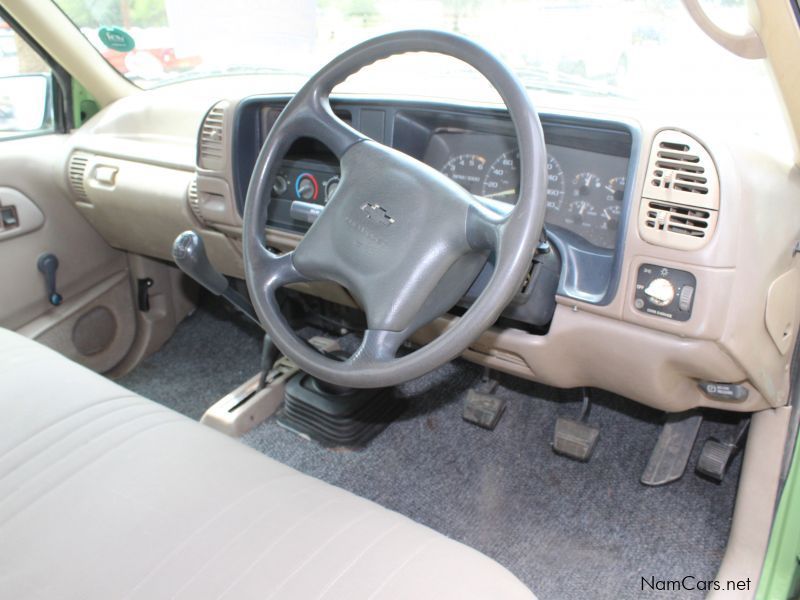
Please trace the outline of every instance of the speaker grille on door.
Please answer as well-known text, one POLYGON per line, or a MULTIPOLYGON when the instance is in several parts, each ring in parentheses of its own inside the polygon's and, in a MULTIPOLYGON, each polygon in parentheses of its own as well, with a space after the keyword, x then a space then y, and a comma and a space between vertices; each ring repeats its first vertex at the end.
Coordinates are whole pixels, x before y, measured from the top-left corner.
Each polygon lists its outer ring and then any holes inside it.
POLYGON ((72 333, 72 340, 76 349, 84 356, 93 356, 109 348, 114 341, 117 331, 117 322, 112 312, 103 305, 92 309, 78 319, 75 323, 72 333))

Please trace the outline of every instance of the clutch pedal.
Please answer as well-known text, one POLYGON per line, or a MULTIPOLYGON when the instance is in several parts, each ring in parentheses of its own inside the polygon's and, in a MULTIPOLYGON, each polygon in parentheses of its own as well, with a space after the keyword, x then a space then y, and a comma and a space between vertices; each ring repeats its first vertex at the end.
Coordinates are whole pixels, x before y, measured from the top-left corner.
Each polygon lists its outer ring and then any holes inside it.
POLYGON ((486 368, 478 385, 468 390, 463 410, 462 417, 465 421, 489 430, 494 430, 503 414, 506 406, 506 401, 493 394, 498 384, 496 380, 491 378, 490 370, 486 368))
POLYGON ((591 408, 591 402, 588 389, 583 388, 582 395, 582 407, 580 416, 578 420, 561 417, 557 417, 554 433, 552 448, 557 453, 582 462, 586 462, 590 459, 599 436, 599 429, 590 425, 586 422, 591 408))

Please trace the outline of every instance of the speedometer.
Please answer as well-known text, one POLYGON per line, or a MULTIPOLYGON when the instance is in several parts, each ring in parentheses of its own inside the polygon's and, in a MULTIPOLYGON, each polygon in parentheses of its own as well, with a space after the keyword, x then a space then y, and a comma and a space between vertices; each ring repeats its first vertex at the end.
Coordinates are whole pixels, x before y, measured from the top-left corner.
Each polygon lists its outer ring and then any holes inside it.
MULTIPOLYGON (((511 203, 516 202, 518 196, 519 178, 519 150, 511 150, 502 154, 490 165, 483 183, 483 196, 511 203)), ((548 213, 558 212, 561 208, 565 193, 565 186, 563 172, 560 165, 556 159, 548 154, 547 167, 547 209, 548 213)))
POLYGON ((483 183, 482 193, 484 197, 500 200, 510 203, 515 203, 518 197, 519 175, 519 150, 511 150, 498 156, 490 166, 483 183))
POLYGON ((484 177, 486 159, 482 156, 475 154, 463 154, 450 157, 440 171, 459 184, 472 194, 479 194, 481 191, 481 183, 484 177))

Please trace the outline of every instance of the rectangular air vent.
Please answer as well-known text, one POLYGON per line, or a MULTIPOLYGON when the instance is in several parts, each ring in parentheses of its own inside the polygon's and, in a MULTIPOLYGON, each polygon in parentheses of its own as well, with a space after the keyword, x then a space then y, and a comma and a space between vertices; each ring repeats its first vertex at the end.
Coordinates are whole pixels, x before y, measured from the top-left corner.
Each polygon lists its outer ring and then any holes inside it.
POLYGON ((77 152, 72 154, 68 162, 68 178, 71 190, 81 201, 88 201, 88 197, 85 190, 84 183, 84 179, 87 166, 92 155, 77 152))
POLYGON ((651 201, 648 206, 645 223, 645 227, 699 238, 704 238, 708 234, 712 211, 659 202, 651 201))
POLYGON ((699 141, 684 132, 673 130, 663 130, 655 136, 651 150, 639 213, 639 230, 642 238, 651 243, 663 246, 686 250, 696 249, 704 245, 713 234, 716 225, 719 206, 719 182, 715 165, 709 153, 699 141))
POLYGON ((222 170, 225 164, 225 111, 228 105, 227 100, 218 103, 209 111, 204 119, 200 129, 198 144, 198 165, 202 168, 212 170, 222 170))

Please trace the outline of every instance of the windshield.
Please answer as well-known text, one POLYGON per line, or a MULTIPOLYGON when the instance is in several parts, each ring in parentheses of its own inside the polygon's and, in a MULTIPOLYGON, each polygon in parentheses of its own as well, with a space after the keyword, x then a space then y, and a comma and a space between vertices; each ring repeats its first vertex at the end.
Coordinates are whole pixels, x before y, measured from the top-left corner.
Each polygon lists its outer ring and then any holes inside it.
MULTIPOLYGON (((291 0, 56 0, 60 7, 106 59, 123 75, 144 89, 192 78, 226 74, 269 74, 274 77, 291 76, 298 80, 311 74, 337 54, 374 35, 408 28, 432 28, 462 33, 488 48, 506 61, 530 89, 551 94, 619 98, 647 105, 691 108, 695 112, 705 105, 709 117, 755 115, 776 108, 763 61, 748 61, 732 55, 709 40, 690 19, 679 0, 291 0)), ((459 63, 438 57, 420 55, 397 58, 392 68, 377 71, 382 75, 350 82, 348 91, 386 92, 481 101, 489 97, 486 84, 459 63)), ((747 27, 746 0, 705 0, 704 5, 716 22, 735 33, 747 27)))

